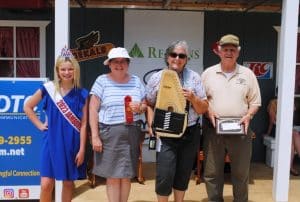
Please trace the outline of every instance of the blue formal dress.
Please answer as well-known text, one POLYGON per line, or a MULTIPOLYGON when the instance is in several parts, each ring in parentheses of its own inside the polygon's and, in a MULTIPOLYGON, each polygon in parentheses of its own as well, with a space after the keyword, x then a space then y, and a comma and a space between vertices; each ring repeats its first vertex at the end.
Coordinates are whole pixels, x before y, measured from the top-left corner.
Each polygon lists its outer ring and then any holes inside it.
MULTIPOLYGON (((54 178, 57 180, 74 180, 86 178, 86 164, 84 163, 79 167, 76 166, 75 159, 80 147, 80 135, 78 131, 71 126, 69 122, 64 117, 51 98, 44 86, 39 89, 42 91, 43 103, 43 108, 46 113, 48 121, 48 130, 44 132, 43 143, 41 153, 41 177, 47 177, 54 178)), ((79 88, 73 89, 66 95, 63 98, 73 113, 81 120, 82 116, 83 116, 82 109, 88 97, 88 92, 86 89, 79 88)))

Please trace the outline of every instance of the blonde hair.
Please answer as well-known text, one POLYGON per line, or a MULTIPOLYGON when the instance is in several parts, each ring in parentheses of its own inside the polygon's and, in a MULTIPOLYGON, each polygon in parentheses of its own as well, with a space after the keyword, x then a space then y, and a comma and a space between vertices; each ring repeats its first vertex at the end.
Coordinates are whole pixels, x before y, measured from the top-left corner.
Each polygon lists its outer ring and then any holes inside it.
POLYGON ((72 65, 74 69, 74 75, 73 84, 73 88, 79 88, 81 87, 80 82, 80 67, 78 61, 73 57, 65 57, 59 56, 56 61, 56 63, 54 67, 54 82, 53 80, 56 90, 59 91, 60 79, 58 74, 59 68, 60 67, 62 63, 66 62, 70 62, 72 65))

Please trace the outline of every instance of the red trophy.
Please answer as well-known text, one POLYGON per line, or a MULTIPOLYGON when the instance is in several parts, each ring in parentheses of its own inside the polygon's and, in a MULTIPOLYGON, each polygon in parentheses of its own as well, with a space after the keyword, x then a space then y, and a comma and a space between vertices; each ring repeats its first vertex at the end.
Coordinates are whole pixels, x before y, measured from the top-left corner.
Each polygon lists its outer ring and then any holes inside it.
POLYGON ((131 107, 129 105, 132 100, 131 96, 127 95, 127 97, 126 95, 124 99, 125 111, 125 119, 127 124, 129 124, 133 123, 133 113, 131 107))

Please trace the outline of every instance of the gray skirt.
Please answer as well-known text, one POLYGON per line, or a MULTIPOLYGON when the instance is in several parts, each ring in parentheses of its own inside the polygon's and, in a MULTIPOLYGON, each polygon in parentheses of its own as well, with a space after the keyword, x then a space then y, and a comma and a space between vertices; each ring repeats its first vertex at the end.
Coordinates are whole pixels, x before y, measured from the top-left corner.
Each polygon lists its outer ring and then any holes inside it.
POLYGON ((97 152, 94 152, 94 162, 93 173, 96 175, 107 178, 132 178, 136 176, 137 170, 137 166, 139 154, 139 147, 141 140, 141 124, 138 122, 133 123, 135 124, 129 125, 121 124, 109 125, 101 123, 99 124, 100 132, 100 136, 103 146, 103 150, 101 153, 97 152))

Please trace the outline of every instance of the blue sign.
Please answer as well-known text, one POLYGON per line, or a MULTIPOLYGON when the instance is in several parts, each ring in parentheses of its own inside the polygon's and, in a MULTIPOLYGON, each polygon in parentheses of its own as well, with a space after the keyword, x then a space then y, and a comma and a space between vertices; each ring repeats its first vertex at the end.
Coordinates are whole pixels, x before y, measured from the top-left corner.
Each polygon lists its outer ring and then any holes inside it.
MULTIPOLYGON (((24 104, 30 97, 47 79, 33 79, 1 78, 0 81, 0 138, 0 200, 11 199, 30 199, 34 195, 39 195, 30 192, 37 192, 29 189, 31 185, 40 185, 40 149, 42 142, 42 132, 37 129, 28 118, 24 112, 23 109, 24 104), (15 189, 16 186, 21 188, 15 189)), ((41 104, 41 103, 34 109, 40 120, 45 120, 45 113, 44 115, 41 104)))

